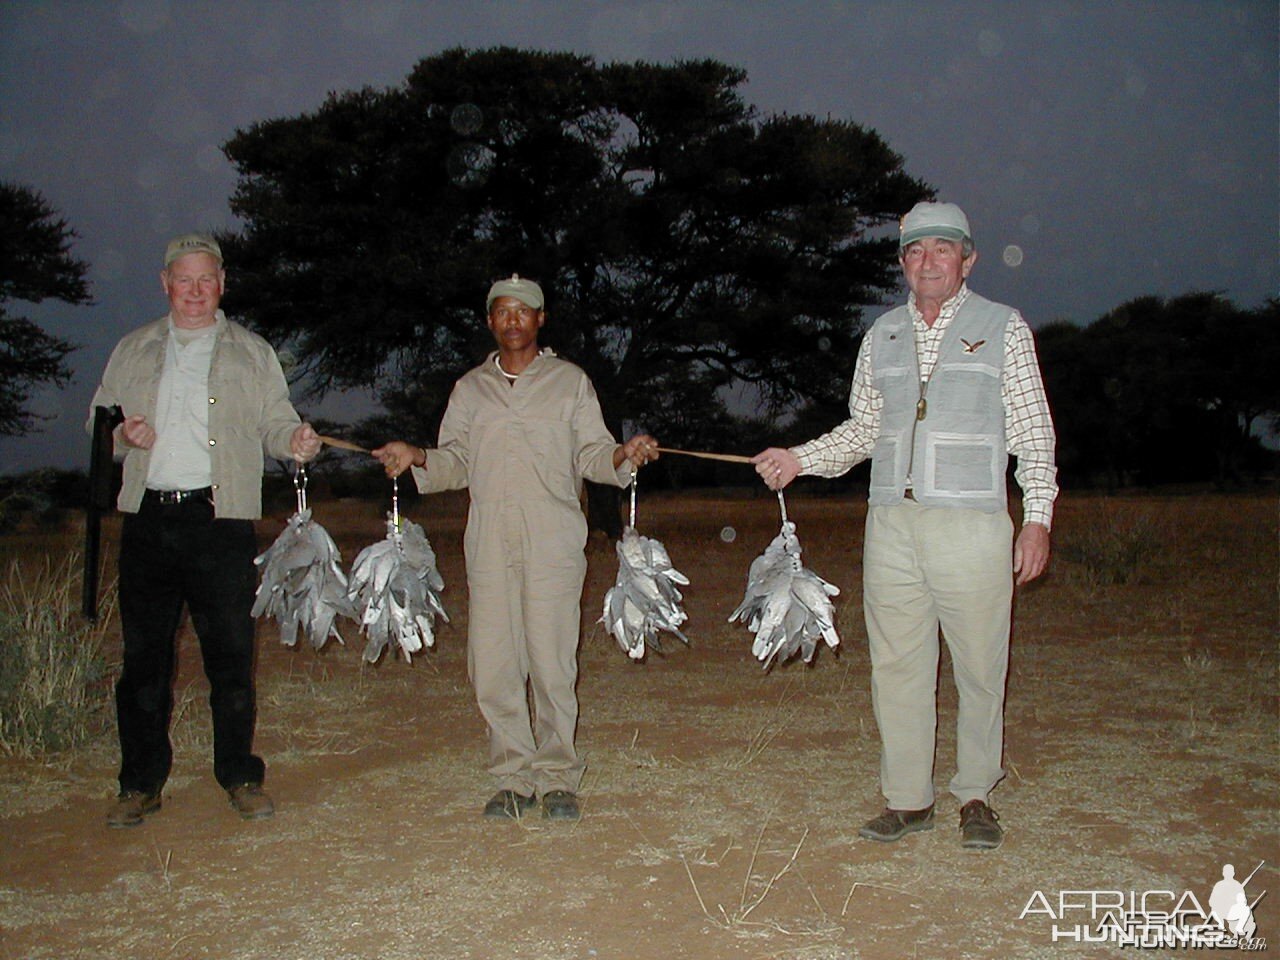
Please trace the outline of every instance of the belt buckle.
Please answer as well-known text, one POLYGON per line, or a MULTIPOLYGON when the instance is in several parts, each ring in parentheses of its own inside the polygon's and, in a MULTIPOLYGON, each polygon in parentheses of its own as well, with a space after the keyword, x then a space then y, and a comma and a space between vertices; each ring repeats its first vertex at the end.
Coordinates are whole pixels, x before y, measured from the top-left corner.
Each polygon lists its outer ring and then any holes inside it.
POLYGON ((203 490, 162 490, 157 492, 159 503, 166 506, 179 505, 187 501, 195 498, 206 491, 203 490))

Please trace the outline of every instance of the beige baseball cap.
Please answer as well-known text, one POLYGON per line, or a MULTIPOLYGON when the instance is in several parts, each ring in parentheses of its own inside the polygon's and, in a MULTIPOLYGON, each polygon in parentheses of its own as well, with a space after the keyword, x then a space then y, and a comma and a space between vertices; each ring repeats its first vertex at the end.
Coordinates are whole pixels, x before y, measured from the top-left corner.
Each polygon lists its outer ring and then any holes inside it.
POLYGON ((543 291, 537 283, 531 280, 521 277, 517 274, 512 274, 510 278, 497 281, 491 287, 486 298, 486 311, 490 308, 495 300, 502 297, 512 297, 537 310, 542 310, 545 302, 543 291))
POLYGON ((164 267, 168 266, 177 259, 190 254, 203 253, 211 255, 221 263, 223 258, 220 246, 210 235, 195 233, 190 233, 172 239, 167 245, 164 258, 164 267))
POLYGON ((936 202, 922 202, 915 205, 900 221, 900 249, 923 238, 938 238, 960 242, 966 240, 973 243, 968 220, 961 208, 954 203, 936 202))

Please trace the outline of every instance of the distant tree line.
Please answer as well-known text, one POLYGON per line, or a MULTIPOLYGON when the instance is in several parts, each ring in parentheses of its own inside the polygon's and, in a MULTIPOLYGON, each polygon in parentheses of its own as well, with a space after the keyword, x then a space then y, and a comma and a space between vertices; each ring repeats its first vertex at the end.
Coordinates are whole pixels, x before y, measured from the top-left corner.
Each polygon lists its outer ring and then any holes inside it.
MULTIPOLYGON (((843 420, 850 376, 867 317, 900 295, 893 222, 915 202, 934 196, 875 131, 841 120, 800 115, 762 116, 740 97, 745 72, 712 60, 597 65, 589 56, 501 49, 449 51, 421 61, 399 87, 332 94, 314 113, 262 122, 235 133, 224 147, 240 176, 230 204, 245 228, 221 236, 232 277, 224 307, 291 355, 293 375, 313 399, 338 388, 369 388, 385 412, 348 430, 368 444, 395 436, 431 441, 452 382, 492 346, 482 318, 482 294, 492 280, 514 271, 542 280, 549 297, 545 342, 587 370, 613 430, 652 429, 670 446, 739 452, 815 436, 843 420), (726 398, 736 384, 758 403, 750 418, 726 398)), ((1237 482, 1272 465, 1252 430, 1280 412, 1278 301, 1242 310, 1215 292, 1132 300, 1085 326, 1060 321, 1040 328, 1036 336, 1059 436, 1059 460, 1065 482, 1113 487, 1174 481, 1237 482)), ((0 435, 21 435, 37 425, 25 405, 30 385, 66 383, 70 345, 5 312, 9 300, 87 302, 86 266, 68 254, 74 232, 33 189, 1 185, 0 223, 0 435)), ((648 473, 651 484, 751 482, 745 468, 669 457, 648 473)), ((335 485, 350 489, 340 471, 317 464, 335 485)))
POLYGON ((1254 309, 1241 309, 1216 292, 1195 292, 1169 299, 1149 295, 1123 304, 1085 327, 1061 321, 1038 329, 1037 342, 1057 430, 1059 467, 1068 483, 1113 487, 1208 480, 1227 485, 1275 468, 1276 456, 1259 441, 1258 432, 1275 433, 1280 405, 1280 301, 1273 299, 1254 309))

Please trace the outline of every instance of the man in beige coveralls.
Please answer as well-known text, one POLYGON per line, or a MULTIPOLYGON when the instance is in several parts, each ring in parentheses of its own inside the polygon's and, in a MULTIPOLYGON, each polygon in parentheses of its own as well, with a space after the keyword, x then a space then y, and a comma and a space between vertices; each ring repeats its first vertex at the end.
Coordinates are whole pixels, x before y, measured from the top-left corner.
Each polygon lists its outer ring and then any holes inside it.
POLYGON ((396 440, 372 451, 393 478, 410 468, 421 493, 469 487, 471 502, 464 543, 469 593, 468 667, 490 735, 490 769, 500 788, 483 809, 487 818, 521 817, 541 798, 544 817, 576 821, 580 815, 576 793, 585 768, 574 747, 578 708, 575 686, 587 526, 579 501, 583 479, 626 487, 634 468, 658 457, 657 440, 643 434, 619 446, 605 426, 595 392, 584 371, 537 344, 538 332, 545 322, 544 295, 537 283, 514 275, 493 285, 487 297, 488 325, 499 348, 456 382, 441 427, 437 449, 424 449, 396 440), (534 715, 530 716, 527 688, 532 688, 534 715))

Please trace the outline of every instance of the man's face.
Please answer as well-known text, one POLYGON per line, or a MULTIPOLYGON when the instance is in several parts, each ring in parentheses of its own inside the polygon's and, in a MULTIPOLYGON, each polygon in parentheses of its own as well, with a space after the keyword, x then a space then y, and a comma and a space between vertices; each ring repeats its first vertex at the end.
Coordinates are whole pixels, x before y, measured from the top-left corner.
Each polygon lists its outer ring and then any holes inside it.
POLYGON ((518 352, 536 346, 538 331, 543 325, 545 317, 544 312, 528 305, 514 297, 504 296, 494 300, 489 309, 488 325, 500 349, 509 352, 518 352))
POLYGON ((192 253, 181 257, 171 263, 161 274, 163 286, 169 301, 175 324, 187 328, 198 328, 212 324, 223 293, 225 273, 220 262, 209 253, 192 253))
POLYGON ((918 301, 924 300, 943 303, 955 296, 969 274, 977 258, 976 250, 964 258, 962 242, 941 238, 924 238, 909 245, 900 252, 900 262, 908 285, 918 301))

